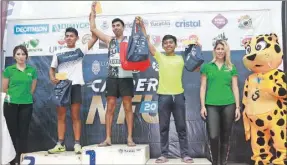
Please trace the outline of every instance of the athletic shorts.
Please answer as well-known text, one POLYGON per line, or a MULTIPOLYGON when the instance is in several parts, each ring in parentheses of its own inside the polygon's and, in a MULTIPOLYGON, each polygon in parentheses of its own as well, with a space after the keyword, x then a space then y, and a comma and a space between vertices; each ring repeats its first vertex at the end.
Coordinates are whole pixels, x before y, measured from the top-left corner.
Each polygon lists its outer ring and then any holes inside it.
POLYGON ((117 97, 117 98, 125 96, 129 96, 133 97, 134 95, 134 87, 133 78, 107 78, 106 83, 106 88, 105 95, 106 97, 111 96, 117 97))
POLYGON ((82 85, 77 85, 79 84, 75 85, 72 85, 71 94, 71 104, 80 103, 81 105, 82 101, 81 86, 82 85))

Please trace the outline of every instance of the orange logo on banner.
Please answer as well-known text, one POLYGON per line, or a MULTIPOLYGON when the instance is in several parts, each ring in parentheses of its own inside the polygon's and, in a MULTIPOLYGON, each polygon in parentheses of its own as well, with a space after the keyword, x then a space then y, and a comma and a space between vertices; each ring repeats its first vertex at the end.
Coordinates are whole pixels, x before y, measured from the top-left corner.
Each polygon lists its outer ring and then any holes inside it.
POLYGON ((194 44, 200 41, 199 40, 199 39, 197 35, 190 35, 189 38, 181 42, 185 45, 194 44))
POLYGON ((101 5, 99 1, 97 1, 95 6, 96 14, 101 14, 102 12, 102 10, 101 5))

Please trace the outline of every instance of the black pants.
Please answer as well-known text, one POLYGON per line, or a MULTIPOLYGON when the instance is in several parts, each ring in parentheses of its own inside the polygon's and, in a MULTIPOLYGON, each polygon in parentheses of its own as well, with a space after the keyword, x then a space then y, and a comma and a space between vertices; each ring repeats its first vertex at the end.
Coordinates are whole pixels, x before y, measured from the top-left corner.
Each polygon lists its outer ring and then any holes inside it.
POLYGON ((182 157, 188 156, 188 146, 187 142, 186 125, 186 118, 185 103, 185 99, 184 94, 181 94, 177 95, 159 95, 158 101, 158 105, 159 123, 160 129, 161 151, 161 155, 164 156, 168 157, 169 147, 169 130, 171 113, 173 113, 173 115, 175 122, 176 130, 178 134, 179 142, 180 146, 181 156, 182 157))
POLYGON ((229 145, 232 128, 235 117, 235 111, 236 107, 235 104, 220 106, 206 105, 207 113, 207 129, 209 137, 210 142, 211 158, 214 165, 216 164, 217 165, 218 159, 218 153, 221 153, 220 154, 221 165, 227 163, 228 156, 229 152, 229 145), (219 151, 218 149, 219 145, 219 140, 220 142, 220 152, 219 151))
POLYGON ((17 154, 15 159, 11 162, 11 164, 20 163, 20 157, 22 153, 26 153, 27 151, 27 142, 29 130, 29 125, 31 120, 33 108, 33 104, 18 104, 6 103, 5 101, 4 106, 4 114, 9 132, 15 149, 17 154))

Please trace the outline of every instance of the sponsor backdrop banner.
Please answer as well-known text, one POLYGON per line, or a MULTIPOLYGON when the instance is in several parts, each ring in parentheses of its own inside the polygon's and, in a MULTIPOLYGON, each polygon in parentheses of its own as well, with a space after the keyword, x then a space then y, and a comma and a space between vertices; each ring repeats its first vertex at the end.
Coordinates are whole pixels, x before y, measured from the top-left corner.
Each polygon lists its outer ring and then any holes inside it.
MULTIPOLYGON (((79 31, 78 45, 86 43, 91 36, 87 17, 80 18, 35 20, 23 21, 9 21, 8 26, 8 32, 6 66, 13 64, 12 52, 14 47, 19 44, 23 44, 28 48, 30 56, 28 62, 37 68, 39 77, 36 92, 36 99, 29 137, 29 151, 35 151, 46 150, 54 146, 57 140, 57 120, 55 106, 52 101, 53 86, 50 82, 48 73, 53 53, 57 50, 65 47, 64 34, 65 28, 72 26, 79 31)), ((185 13, 170 13, 147 15, 143 15, 148 33, 152 36, 152 41, 159 51, 163 51, 161 47, 162 37, 167 34, 175 35, 178 40, 177 54, 181 54, 184 49, 184 41, 199 39, 203 46, 203 55, 207 63, 212 59, 212 51, 214 42, 218 39, 226 39, 231 48, 231 57, 239 72, 239 87, 241 96, 243 83, 249 72, 243 65, 242 58, 245 53, 242 43, 253 35, 271 32, 269 27, 270 19, 268 10, 253 11, 211 12, 185 13)), ((107 47, 99 40, 83 61, 84 78, 86 83, 82 88, 83 104, 81 108, 82 130, 81 144, 85 146, 100 143, 105 137, 105 115, 106 101, 104 94, 108 63, 107 58, 107 47)), ((139 144, 149 144, 152 159, 160 155, 160 143, 157 110, 157 98, 156 91, 158 83, 158 67, 153 57, 151 57, 152 65, 146 72, 134 73, 135 95, 133 99, 134 121, 134 141, 139 144), (146 103, 142 101, 154 101, 146 103)), ((199 96, 200 76, 198 72, 190 72, 184 71, 183 80, 185 91, 186 101, 188 142, 189 152, 192 157, 208 157, 207 136, 205 129, 205 123, 200 116, 200 101, 199 96)), ((249 160, 251 152, 249 143, 245 142, 242 120, 234 124, 231 142, 231 149, 230 160, 241 162, 249 160)), ((123 106, 119 98, 114 118, 114 123, 112 129, 112 143, 126 143, 127 133, 123 106)), ((173 120, 171 120, 170 129, 170 154, 175 157, 180 155, 178 139, 173 120)), ((104 17, 99 16, 96 21, 97 27, 107 34, 112 35, 111 19, 115 18, 110 16, 104 17)), ((67 120, 66 144, 69 150, 73 148, 73 139, 72 124, 69 110, 67 120)), ((126 25, 124 34, 129 37, 134 15, 127 16, 121 16, 126 25)))

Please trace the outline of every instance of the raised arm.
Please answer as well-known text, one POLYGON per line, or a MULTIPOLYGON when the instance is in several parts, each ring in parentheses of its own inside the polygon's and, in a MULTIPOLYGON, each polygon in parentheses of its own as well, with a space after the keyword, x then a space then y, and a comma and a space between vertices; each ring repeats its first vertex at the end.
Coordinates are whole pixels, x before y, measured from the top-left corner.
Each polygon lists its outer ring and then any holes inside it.
POLYGON ((141 28, 143 33, 147 39, 148 43, 149 50, 152 56, 154 56, 157 50, 156 49, 154 46, 154 45, 151 44, 150 40, 150 36, 147 35, 146 31, 142 18, 138 16, 137 18, 136 16, 136 23, 140 25, 141 28))
POLYGON ((108 46, 110 42, 110 41, 112 38, 112 37, 105 34, 99 30, 97 29, 95 21, 96 16, 95 5, 96 7, 96 2, 93 2, 92 4, 91 11, 92 11, 90 15, 90 31, 92 32, 92 36, 96 36, 97 37, 101 40, 104 41, 108 46))
MULTIPOLYGON (((98 38, 94 33, 92 33, 92 37, 88 42, 88 50, 89 50, 93 47, 96 42, 97 42, 98 38)), ((93 12, 91 12, 89 17, 89 21, 91 25, 92 23, 95 24, 95 18, 92 18, 93 12)))

